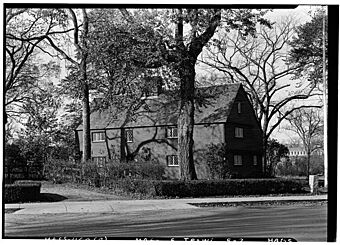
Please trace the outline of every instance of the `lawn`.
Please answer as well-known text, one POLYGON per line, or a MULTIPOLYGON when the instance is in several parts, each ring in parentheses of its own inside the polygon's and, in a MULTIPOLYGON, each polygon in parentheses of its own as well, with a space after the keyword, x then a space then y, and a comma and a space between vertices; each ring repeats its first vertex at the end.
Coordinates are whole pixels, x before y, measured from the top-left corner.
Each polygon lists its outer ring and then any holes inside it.
POLYGON ((41 194, 42 198, 41 201, 51 202, 56 201, 83 201, 106 200, 113 200, 132 199, 128 196, 123 194, 113 194, 111 189, 111 193, 107 190, 102 188, 98 188, 87 186, 89 185, 70 183, 56 184, 46 181, 42 181, 41 194))

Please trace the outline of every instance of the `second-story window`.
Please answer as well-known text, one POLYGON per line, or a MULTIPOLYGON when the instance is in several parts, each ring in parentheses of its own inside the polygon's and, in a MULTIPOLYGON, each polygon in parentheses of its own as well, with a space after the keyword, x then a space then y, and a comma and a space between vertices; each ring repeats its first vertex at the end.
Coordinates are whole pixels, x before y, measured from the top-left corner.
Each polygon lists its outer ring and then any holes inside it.
POLYGON ((176 127, 168 127, 167 130, 167 138, 178 138, 178 128, 176 127))
POLYGON ((125 131, 126 137, 126 142, 130 143, 133 142, 133 130, 132 129, 128 129, 125 131))
POLYGON ((235 127, 235 137, 239 138, 243 138, 243 128, 235 127))
POLYGON ((92 142, 100 142, 105 141, 105 133, 103 132, 93 132, 92 135, 92 142))

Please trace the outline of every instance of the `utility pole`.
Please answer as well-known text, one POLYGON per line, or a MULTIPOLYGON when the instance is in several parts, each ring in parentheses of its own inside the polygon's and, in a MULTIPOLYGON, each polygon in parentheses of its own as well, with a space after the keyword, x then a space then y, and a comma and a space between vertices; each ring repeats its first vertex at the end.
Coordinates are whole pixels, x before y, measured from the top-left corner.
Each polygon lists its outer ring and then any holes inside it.
POLYGON ((326 32, 325 19, 327 12, 327 6, 324 10, 323 17, 323 92, 324 112, 324 187, 327 188, 328 186, 328 150, 327 152, 328 146, 328 126, 327 128, 328 120, 328 115, 327 111, 328 107, 327 98, 327 90, 326 69, 326 49, 325 45, 326 32))

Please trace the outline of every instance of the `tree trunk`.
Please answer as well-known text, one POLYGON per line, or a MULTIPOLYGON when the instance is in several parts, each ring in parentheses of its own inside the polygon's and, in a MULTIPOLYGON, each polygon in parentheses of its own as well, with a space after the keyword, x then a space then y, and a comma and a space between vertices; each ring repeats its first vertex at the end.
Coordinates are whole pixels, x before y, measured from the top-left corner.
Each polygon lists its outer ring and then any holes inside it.
MULTIPOLYGON (((83 17, 83 30, 81 43, 82 47, 78 47, 81 55, 81 61, 79 67, 82 85, 82 95, 83 117, 83 162, 91 160, 91 145, 90 124, 90 116, 89 93, 89 85, 87 79, 87 71, 86 66, 88 53, 86 44, 88 31, 88 19, 87 14, 85 9, 82 9, 83 17)), ((79 46, 77 38, 75 41, 77 47, 79 46)), ((78 31, 77 35, 80 33, 78 31)))
POLYGON ((82 114, 83 118, 83 156, 82 158, 84 162, 85 162, 91 159, 91 144, 90 125, 90 115, 89 96, 89 90, 87 82, 84 82, 83 87, 83 91, 82 106, 83 110, 82 114))
POLYGON ((307 150, 307 180, 309 178, 310 170, 310 155, 311 155, 309 150, 308 152, 307 150))
POLYGON ((127 158, 126 149, 126 144, 125 129, 123 128, 121 128, 120 131, 120 159, 123 162, 125 162, 127 158))
POLYGON ((180 92, 179 112, 178 123, 178 154, 180 169, 180 178, 183 180, 193 180, 197 179, 194 163, 193 154, 194 139, 193 141, 194 119, 194 103, 195 81, 195 62, 191 59, 188 60, 186 56, 181 64, 180 73, 181 85, 180 92))
POLYGON ((74 148, 73 150, 72 148, 72 154, 76 162, 80 161, 81 160, 80 147, 78 134, 76 130, 74 130, 75 143, 74 148))
POLYGON ((264 177, 265 176, 267 176, 267 163, 268 159, 267 154, 267 139, 265 135, 265 132, 263 135, 263 169, 262 169, 264 177))
POLYGON ((90 115, 89 94, 89 86, 87 81, 86 68, 86 61, 87 55, 83 54, 82 60, 80 64, 80 70, 82 85, 82 105, 83 113, 82 111, 83 121, 83 161, 85 162, 91 159, 91 145, 90 124, 90 115))
POLYGON ((109 160, 113 159, 112 158, 110 150, 109 145, 107 134, 107 130, 104 131, 105 135, 105 143, 107 151, 108 159, 109 160))

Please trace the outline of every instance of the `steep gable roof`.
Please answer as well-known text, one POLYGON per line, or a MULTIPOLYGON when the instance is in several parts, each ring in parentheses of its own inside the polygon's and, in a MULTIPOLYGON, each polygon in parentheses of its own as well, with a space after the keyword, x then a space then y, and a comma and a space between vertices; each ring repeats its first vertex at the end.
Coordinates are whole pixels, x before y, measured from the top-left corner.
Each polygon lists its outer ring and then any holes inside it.
MULTIPOLYGON (((91 129, 101 129, 110 128, 133 127, 154 126, 167 125, 176 125, 178 117, 178 102, 165 94, 163 94, 157 97, 147 99, 142 107, 134 114, 130 120, 126 120, 128 111, 127 109, 121 110, 118 108, 111 108, 101 111, 96 111, 90 114, 90 121, 91 129)), ((240 88, 241 84, 228 84, 226 85, 222 85, 198 88, 196 93, 195 124, 206 123, 221 123, 226 122, 236 95, 240 88)), ((76 129, 78 130, 82 130, 82 124, 76 129)))

